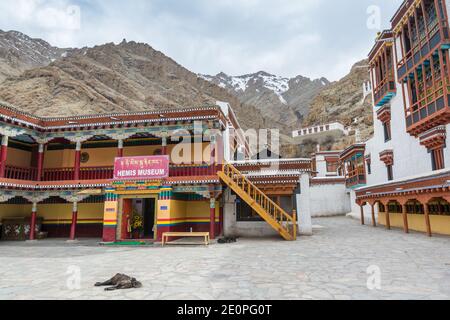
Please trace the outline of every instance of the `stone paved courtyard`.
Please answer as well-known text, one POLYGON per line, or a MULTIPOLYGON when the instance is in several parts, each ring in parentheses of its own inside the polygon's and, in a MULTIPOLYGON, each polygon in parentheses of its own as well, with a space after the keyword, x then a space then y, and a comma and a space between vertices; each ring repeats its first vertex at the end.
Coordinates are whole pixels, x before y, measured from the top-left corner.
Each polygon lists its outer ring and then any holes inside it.
POLYGON ((14 243, 0 243, 0 299, 259 299, 450 299, 450 237, 435 237, 430 239, 421 234, 404 235, 400 230, 387 231, 382 228, 362 227, 356 221, 341 217, 314 220, 316 234, 312 237, 302 237, 296 243, 282 241, 278 239, 241 239, 235 244, 206 247, 148 247, 144 248, 114 247, 98 247, 94 241, 83 241, 76 245, 68 245, 63 241, 46 241, 36 244, 14 243), (119 271, 136 277, 144 284, 142 289, 106 292, 101 288, 92 287, 95 282, 107 280, 119 271), (371 290, 367 288, 368 270, 369 266, 378 266, 381 271, 381 290, 371 290), (79 270, 82 275, 79 289, 66 286, 76 284, 73 280, 79 270))

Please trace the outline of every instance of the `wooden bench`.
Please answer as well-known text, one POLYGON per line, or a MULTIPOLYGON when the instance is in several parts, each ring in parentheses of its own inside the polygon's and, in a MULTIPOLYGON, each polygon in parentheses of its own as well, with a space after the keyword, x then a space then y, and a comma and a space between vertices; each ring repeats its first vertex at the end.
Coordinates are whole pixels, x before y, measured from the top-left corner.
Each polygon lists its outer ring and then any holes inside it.
MULTIPOLYGON (((164 232, 162 236, 162 246, 163 246, 169 243, 169 238, 172 237, 182 238, 195 237, 203 237, 204 239, 204 243, 207 247, 210 243, 210 236, 209 232, 164 232)), ((175 243, 172 244, 193 244, 191 243, 186 243, 179 242, 175 243)))

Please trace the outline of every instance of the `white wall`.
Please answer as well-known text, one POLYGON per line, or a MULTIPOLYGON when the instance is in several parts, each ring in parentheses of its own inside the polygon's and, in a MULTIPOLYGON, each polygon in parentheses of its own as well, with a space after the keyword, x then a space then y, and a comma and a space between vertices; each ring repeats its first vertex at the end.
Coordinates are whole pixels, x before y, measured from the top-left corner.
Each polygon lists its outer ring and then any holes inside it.
POLYGON ((312 185, 310 189, 310 211, 312 217, 320 217, 329 216, 344 215, 351 211, 350 200, 350 193, 346 189, 345 183, 337 183, 333 184, 326 184, 312 185), (324 199, 324 195, 326 195, 326 199, 324 199))
POLYGON ((312 231, 311 210, 311 197, 310 178, 310 174, 303 174, 300 178, 300 194, 298 194, 296 198, 297 204, 297 210, 299 227, 298 229, 300 235, 312 235, 313 229, 312 231))
POLYGON ((325 157, 321 155, 316 155, 316 164, 317 176, 320 177, 326 177, 327 175, 327 164, 325 160, 325 157))
MULTIPOLYGON (((259 222, 243 222, 237 221, 236 204, 235 205, 236 196, 233 196, 229 188, 224 191, 223 199, 224 211, 224 235, 232 237, 259 237, 276 236, 279 234, 269 226, 265 221, 259 222)), ((312 235, 312 227, 310 207, 310 187, 309 183, 310 179, 310 174, 302 174, 299 180, 301 193, 296 196, 297 206, 297 210, 299 226, 298 230, 300 235, 312 235)))
POLYGON ((374 108, 374 120, 375 124, 374 128, 375 132, 374 137, 366 143, 366 155, 371 154, 371 161, 372 173, 367 175, 368 186, 376 184, 387 182, 387 171, 386 166, 380 159, 379 155, 382 151, 390 149, 394 150, 394 161, 393 170, 394 180, 423 173, 426 173, 432 170, 431 157, 426 148, 420 144, 419 139, 409 135, 406 131, 406 125, 401 86, 397 85, 397 96, 391 100, 391 131, 392 139, 386 143, 384 140, 384 132, 382 122, 377 118, 376 111, 380 108, 374 108))
POLYGON ((227 188, 224 193, 223 197, 224 201, 224 235, 227 237, 260 237, 275 236, 277 235, 276 231, 271 228, 265 221, 259 222, 241 222, 237 221, 236 206, 235 201, 237 196, 233 196, 229 188, 227 188))

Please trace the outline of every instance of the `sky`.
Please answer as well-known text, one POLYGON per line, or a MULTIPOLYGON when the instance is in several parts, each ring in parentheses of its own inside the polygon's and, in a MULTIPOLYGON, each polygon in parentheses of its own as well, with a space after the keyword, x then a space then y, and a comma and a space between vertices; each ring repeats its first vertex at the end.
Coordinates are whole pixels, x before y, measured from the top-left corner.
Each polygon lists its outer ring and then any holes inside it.
POLYGON ((353 64, 365 58, 373 45, 376 33, 390 26, 390 19, 404 0, 126 0, 0 0, 0 29, 20 31, 32 37, 41 38, 58 47, 78 47, 93 46, 111 42, 118 43, 124 39, 147 43, 195 73, 216 74, 222 71, 230 75, 239 75, 253 73, 262 70, 279 76, 290 77, 301 75, 313 78, 325 77, 333 81, 346 75, 353 64))

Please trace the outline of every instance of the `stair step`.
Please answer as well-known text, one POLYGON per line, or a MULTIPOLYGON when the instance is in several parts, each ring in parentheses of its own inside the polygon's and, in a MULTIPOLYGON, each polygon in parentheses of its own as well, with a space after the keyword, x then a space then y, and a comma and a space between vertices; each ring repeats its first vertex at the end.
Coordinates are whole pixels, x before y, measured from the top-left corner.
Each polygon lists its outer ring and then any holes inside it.
POLYGON ((223 171, 217 172, 222 181, 227 185, 243 200, 251 207, 276 231, 286 240, 292 241, 296 239, 296 216, 291 217, 281 208, 269 198, 241 173, 231 165, 225 165, 223 171), (283 225, 287 222, 288 226, 292 224, 292 230, 291 230, 283 225), (278 220, 278 217, 283 217, 288 220, 278 220), (274 216, 271 212, 273 209, 277 214, 274 216))

